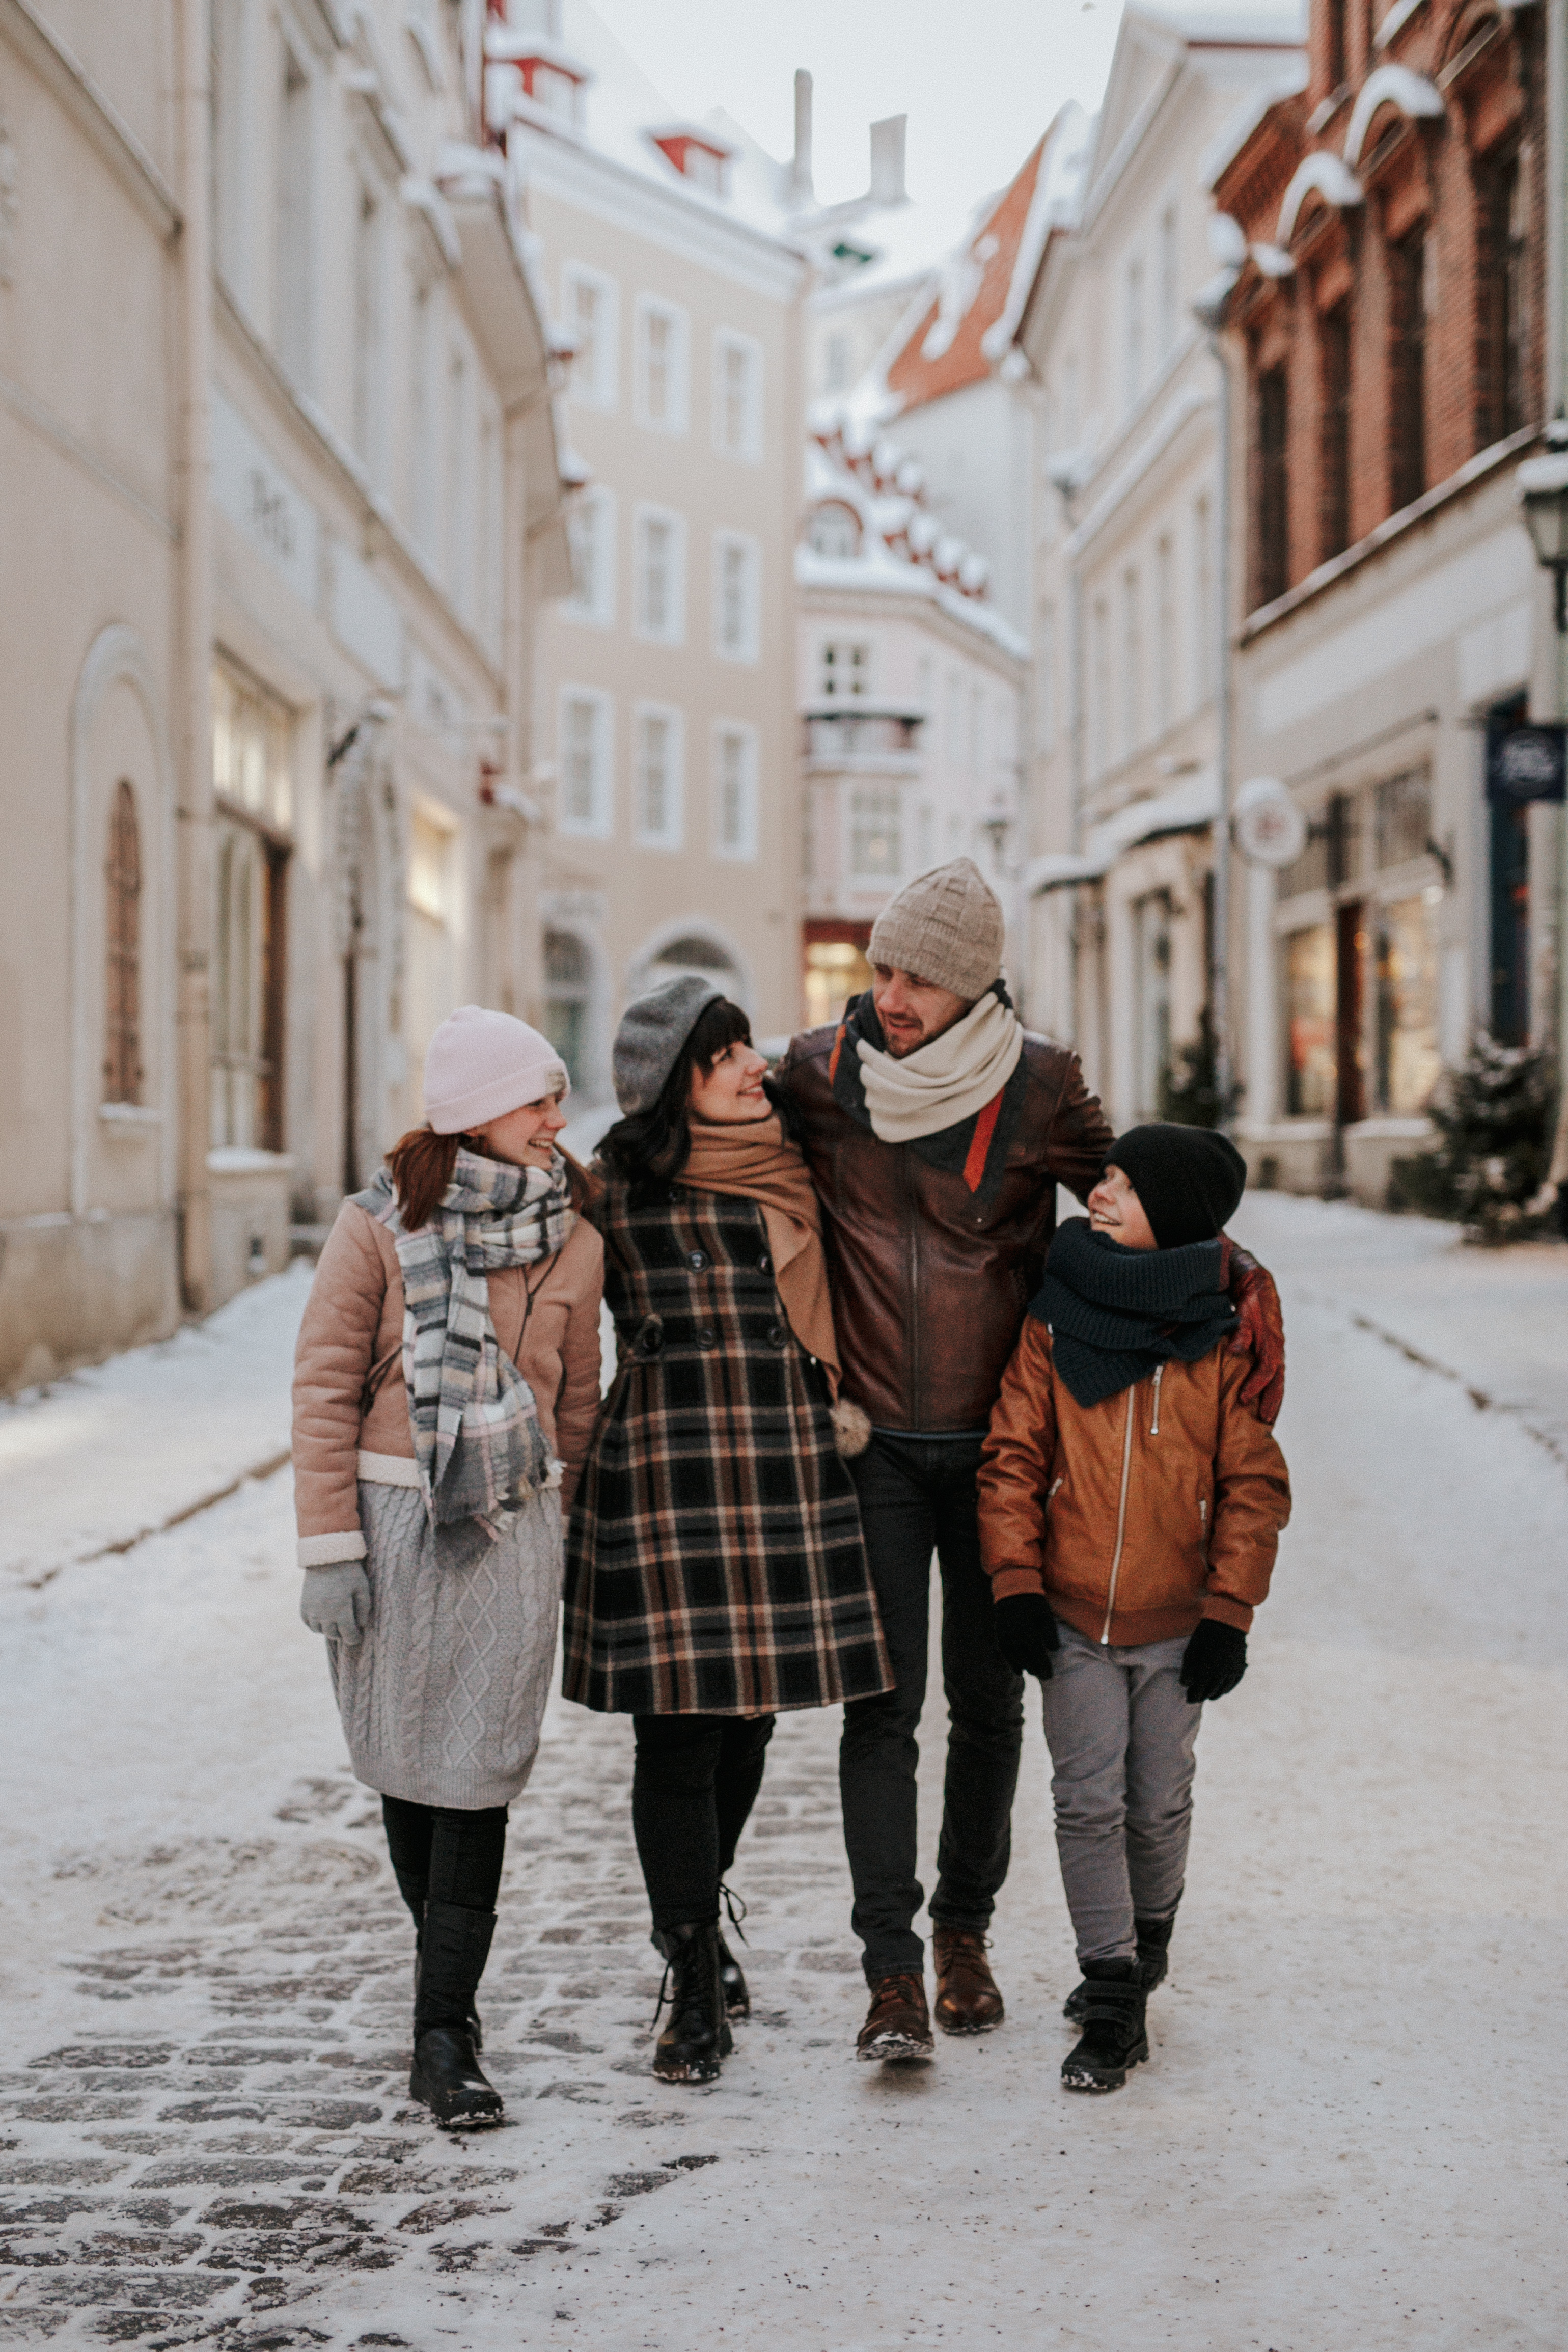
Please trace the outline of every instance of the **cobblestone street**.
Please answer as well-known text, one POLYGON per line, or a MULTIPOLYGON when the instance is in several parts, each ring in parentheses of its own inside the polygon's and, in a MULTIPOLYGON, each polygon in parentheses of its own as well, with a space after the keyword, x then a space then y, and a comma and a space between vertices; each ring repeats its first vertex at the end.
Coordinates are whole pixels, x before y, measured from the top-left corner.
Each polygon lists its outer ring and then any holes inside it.
MULTIPOLYGON (((850 2059, 862 1996, 837 1811, 835 1716, 784 1718, 737 1867, 755 2011, 717 2086, 660 2086, 647 2070, 659 1978, 628 1825, 630 1727, 554 1704, 534 1780, 515 1809, 496 1950, 481 1995, 488 2067, 508 2102, 505 2128, 447 2138, 405 2097, 412 1934, 387 1869, 376 1801, 348 1777, 319 1646, 298 1623, 287 1472, 259 1480, 146 1542, 5 1593, 0 1980, 9 2036, 0 2074, 0 2342, 240 2347, 580 2346, 682 2352, 697 2341, 789 2347, 957 2344, 1321 2352, 1322 2347, 1555 2347, 1562 2340, 1562 1865, 1564 1496, 1552 1398, 1486 1406, 1462 1339, 1458 1259, 1447 1364, 1410 1360, 1399 1281, 1416 1229, 1286 1202, 1259 1208, 1247 1235, 1281 1269, 1293 1349, 1283 1437, 1300 1498, 1246 1684, 1205 1725, 1193 1864, 1168 1984, 1150 2005, 1153 2061, 1113 2100, 1064 2099, 1057 2082, 1072 1957, 1050 1839, 1046 1757, 1033 1705, 994 1958, 1010 2012, 1000 2033, 942 2046, 932 2068, 873 2073, 850 2059), (1334 1286, 1353 1244, 1363 1252, 1353 1297, 1334 1286)), ((923 1755, 923 1864, 929 1885, 944 1743, 937 1711, 923 1755)))

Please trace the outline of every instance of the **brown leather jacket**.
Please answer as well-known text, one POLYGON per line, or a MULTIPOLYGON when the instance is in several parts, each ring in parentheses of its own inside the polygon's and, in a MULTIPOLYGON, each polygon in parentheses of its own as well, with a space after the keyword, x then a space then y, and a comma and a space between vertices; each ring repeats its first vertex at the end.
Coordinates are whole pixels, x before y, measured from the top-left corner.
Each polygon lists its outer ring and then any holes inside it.
POLYGON ((1082 1201, 1098 1179, 1113 1132, 1086 1087, 1076 1054, 1040 1036, 1026 1034, 1024 1097, 999 1185, 983 1205, 958 1173, 932 1166, 907 1146, 883 1143, 843 1109, 831 1090, 828 1068, 837 1032, 831 1026, 797 1035, 774 1076, 800 1116, 806 1154, 821 1202, 845 1396, 865 1409, 874 1427, 914 1433, 984 1431, 1028 1301, 1038 1288, 1055 1223, 1055 1184, 1060 1181, 1082 1201))
POLYGON ((1287 1465, 1270 1431, 1240 1395, 1251 1360, 1220 1344, 1194 1364, 1170 1360, 1122 1393, 1082 1407, 1055 1371, 1048 1327, 1029 1315, 1003 1381, 987 1438, 978 1485, 981 1552, 995 1599, 1043 1591, 1056 1614, 1089 1638, 1122 1645, 1184 1637, 1207 1615, 1245 1632, 1269 1588, 1280 1533, 1291 1516, 1287 1465))

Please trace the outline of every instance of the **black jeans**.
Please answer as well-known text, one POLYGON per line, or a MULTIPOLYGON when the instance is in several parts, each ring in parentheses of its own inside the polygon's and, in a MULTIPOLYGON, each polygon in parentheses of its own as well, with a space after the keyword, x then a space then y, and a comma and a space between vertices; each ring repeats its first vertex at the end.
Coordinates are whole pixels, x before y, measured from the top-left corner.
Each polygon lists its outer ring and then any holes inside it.
POLYGON ((636 1748, 632 1790, 633 1829, 656 1931, 718 1917, 720 1887, 760 1787, 774 1719, 690 1715, 640 1715, 633 1717, 636 1748))
POLYGON ((426 1901, 449 1904, 488 1914, 495 1911, 504 1858, 507 1807, 476 1810, 431 1807, 382 1795, 382 1804, 389 1851, 401 1892, 418 1919, 426 1901))
POLYGON ((936 1549, 942 1582, 942 1667, 950 1721, 936 1886, 929 1906, 933 1923, 985 1931, 1009 1863, 1011 1810, 1021 1748, 1023 1678, 1009 1670, 997 1645, 989 1583, 980 1565, 977 1486, 982 1437, 929 1438, 879 1433, 852 1462, 870 1566, 895 1680, 894 1691, 845 1706, 840 1767, 845 1838, 854 1890, 853 1930, 862 1940, 867 1979, 924 1966, 924 1948, 911 1923, 924 1898, 916 1873, 918 1727, 925 1694, 931 1558, 936 1549))

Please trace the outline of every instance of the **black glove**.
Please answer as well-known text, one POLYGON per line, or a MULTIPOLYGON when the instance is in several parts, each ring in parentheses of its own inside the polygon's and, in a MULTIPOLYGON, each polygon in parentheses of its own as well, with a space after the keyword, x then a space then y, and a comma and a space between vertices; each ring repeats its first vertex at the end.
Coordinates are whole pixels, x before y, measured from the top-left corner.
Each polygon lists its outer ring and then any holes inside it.
POLYGON ((1055 1617, 1043 1593, 1026 1592, 1008 1596, 995 1602, 995 1623, 998 1644, 1007 1664, 1017 1673, 1033 1673, 1043 1681, 1051 1677, 1051 1654, 1061 1646, 1055 1617))
POLYGON ((1221 1697, 1236 1688, 1247 1669, 1247 1644, 1245 1633, 1218 1620, 1204 1618, 1197 1624, 1183 1654, 1179 1675, 1189 1703, 1197 1704, 1221 1697))

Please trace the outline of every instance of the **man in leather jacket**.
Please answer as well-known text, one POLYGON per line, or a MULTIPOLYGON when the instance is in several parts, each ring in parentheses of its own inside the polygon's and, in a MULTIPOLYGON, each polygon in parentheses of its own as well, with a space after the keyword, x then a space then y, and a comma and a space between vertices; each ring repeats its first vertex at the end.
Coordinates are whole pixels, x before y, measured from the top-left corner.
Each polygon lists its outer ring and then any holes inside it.
MULTIPOLYGON (((977 1474, 992 1407, 1054 1230, 1057 1183, 1085 1200, 1102 1169, 1113 1134, 1071 1050, 1022 1030, 999 976, 1005 927, 1000 904, 968 858, 914 881, 883 909, 871 938, 873 984, 837 1024, 797 1036, 775 1076, 795 1116, 821 1202, 845 1396, 866 1410, 873 1433, 852 1466, 896 1688, 846 1706, 840 1757, 844 1829, 872 2005, 857 2050, 867 2060, 929 2058, 934 2047, 924 1985, 924 1946, 911 1925, 924 1897, 916 1872, 916 1734, 925 1691, 931 1556, 936 1551, 943 1584, 942 1654, 950 1727, 933 1920, 939 2024, 951 2032, 983 2032, 1001 2023, 1004 2006, 986 1957, 986 1932, 1007 1870, 1022 1723, 1022 1682, 998 1651, 977 1533, 977 1474)), ((1259 1360, 1248 1389, 1271 1421, 1282 1386, 1283 1353, 1272 1283, 1240 1251, 1227 1267, 1242 1312, 1241 1341, 1259 1360)))

